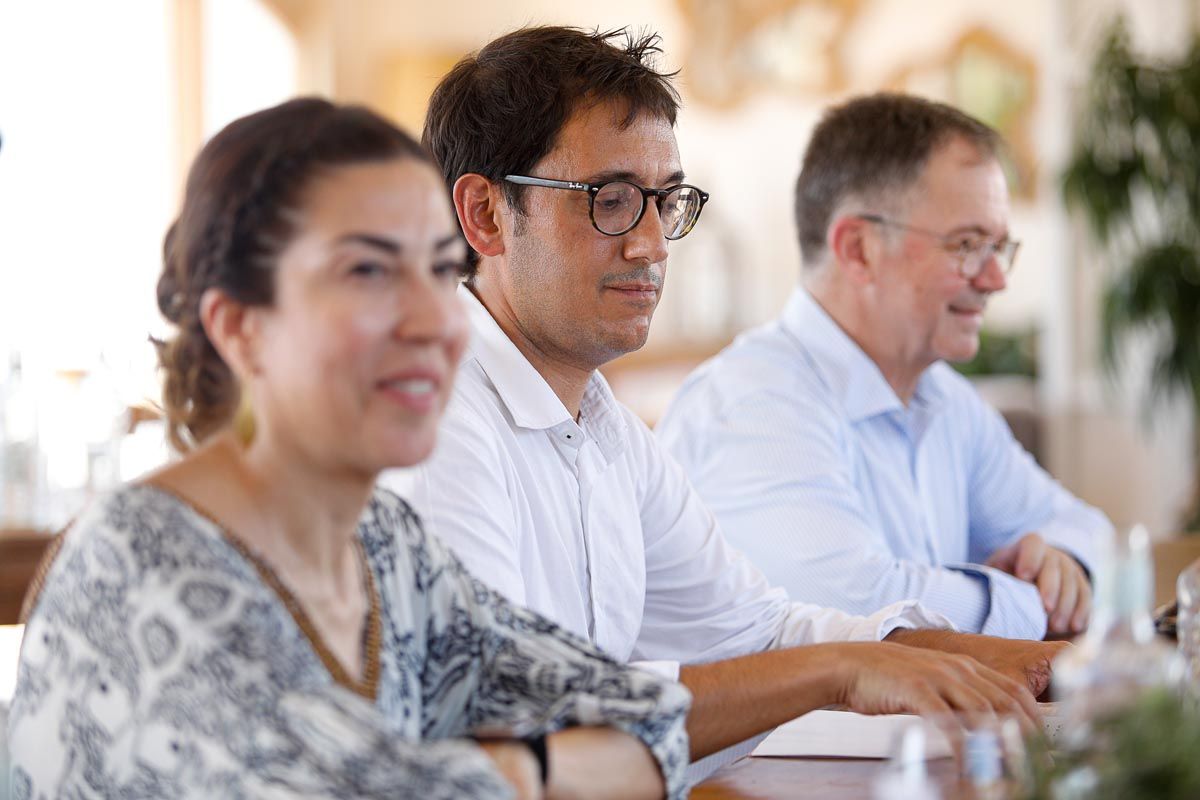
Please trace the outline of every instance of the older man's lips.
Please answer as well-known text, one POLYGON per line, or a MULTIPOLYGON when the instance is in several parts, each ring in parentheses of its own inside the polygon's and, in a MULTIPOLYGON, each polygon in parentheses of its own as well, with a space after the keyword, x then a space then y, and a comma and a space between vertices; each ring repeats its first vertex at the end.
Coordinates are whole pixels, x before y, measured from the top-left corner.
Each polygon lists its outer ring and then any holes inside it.
POLYGON ((956 316, 966 322, 976 325, 982 325, 983 307, 969 306, 950 306, 950 311, 956 316))

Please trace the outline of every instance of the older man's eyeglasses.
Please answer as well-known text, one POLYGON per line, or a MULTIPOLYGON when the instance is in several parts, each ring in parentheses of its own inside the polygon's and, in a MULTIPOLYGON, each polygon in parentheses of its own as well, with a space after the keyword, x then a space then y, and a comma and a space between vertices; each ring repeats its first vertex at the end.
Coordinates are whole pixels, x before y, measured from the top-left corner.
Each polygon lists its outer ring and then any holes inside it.
POLYGON ((644 216, 648 199, 656 201, 666 240, 677 240, 687 235, 695 225, 709 194, 692 185, 681 184, 661 189, 649 189, 627 181, 619 180, 596 184, 548 179, 518 175, 507 175, 504 180, 516 184, 587 192, 589 199, 589 215, 594 228, 601 233, 610 236, 622 235, 634 229, 644 216))
POLYGON ((872 214, 861 214, 858 218, 872 223, 904 230, 937 239, 945 250, 957 258, 959 272, 964 279, 972 280, 982 273, 990 259, 995 257, 1001 269, 1006 275, 1011 273, 1020 242, 1008 239, 994 240, 971 233, 965 233, 946 235, 896 222, 881 216, 872 214))

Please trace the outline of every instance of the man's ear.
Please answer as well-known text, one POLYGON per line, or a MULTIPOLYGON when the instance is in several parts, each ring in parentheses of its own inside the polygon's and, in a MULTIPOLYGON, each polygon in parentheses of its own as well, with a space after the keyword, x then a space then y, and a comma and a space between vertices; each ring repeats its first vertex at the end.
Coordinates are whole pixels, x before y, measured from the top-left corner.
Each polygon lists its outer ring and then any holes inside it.
POLYGON ((221 289, 210 288, 203 293, 200 303, 200 319, 206 335, 218 353, 238 378, 242 381, 259 371, 258 349, 259 345, 259 318, 255 310, 233 299, 221 289))
POLYGON ((871 223, 857 216, 846 215, 836 218, 828 228, 826 246, 836 268, 856 283, 869 283, 874 281, 878 258, 881 252, 881 243, 874 234, 871 223))
POLYGON ((483 176, 475 173, 467 173, 457 179, 451 192, 456 212, 465 237, 469 245, 482 256, 496 256, 505 252, 500 217, 502 200, 499 188, 483 176))

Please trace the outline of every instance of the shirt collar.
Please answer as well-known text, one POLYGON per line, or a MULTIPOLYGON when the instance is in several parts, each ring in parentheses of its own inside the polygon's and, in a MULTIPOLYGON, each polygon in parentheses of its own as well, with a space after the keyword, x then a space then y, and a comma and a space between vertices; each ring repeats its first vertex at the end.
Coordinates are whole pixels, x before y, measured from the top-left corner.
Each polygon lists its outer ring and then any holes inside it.
MULTIPOLYGON (((473 292, 464 284, 459 287, 459 296, 466 309, 471 331, 470 355, 476 359, 496 390, 517 426, 532 429, 549 429, 566 422, 575 423, 571 414, 542 376, 520 351, 473 292)), ((604 452, 617 449, 624 438, 624 421, 610 387, 599 373, 595 372, 589 380, 581 404, 581 415, 604 452)))
MULTIPOLYGON (((818 372, 835 393, 852 421, 859 421, 880 414, 905 410, 905 406, 888 383, 875 363, 820 305, 801 287, 796 287, 782 315, 782 325, 799 343, 812 359, 818 372)), ((912 406, 931 409, 943 396, 932 369, 926 369, 919 378, 912 406)))

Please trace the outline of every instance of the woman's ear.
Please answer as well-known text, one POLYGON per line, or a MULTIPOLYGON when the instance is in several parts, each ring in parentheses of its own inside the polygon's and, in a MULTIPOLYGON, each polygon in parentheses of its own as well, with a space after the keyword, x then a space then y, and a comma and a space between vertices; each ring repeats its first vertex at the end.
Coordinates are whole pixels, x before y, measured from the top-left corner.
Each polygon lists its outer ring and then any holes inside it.
POLYGON ((220 356, 241 381, 259 371, 258 359, 259 333, 258 317, 252 309, 233 299, 221 289, 209 288, 203 294, 200 301, 200 320, 206 334, 220 356))
POLYGON ((504 253, 504 244, 500 217, 502 200, 499 189, 484 176, 474 173, 467 173, 457 179, 452 190, 453 203, 467 243, 482 256, 495 256, 504 253))

